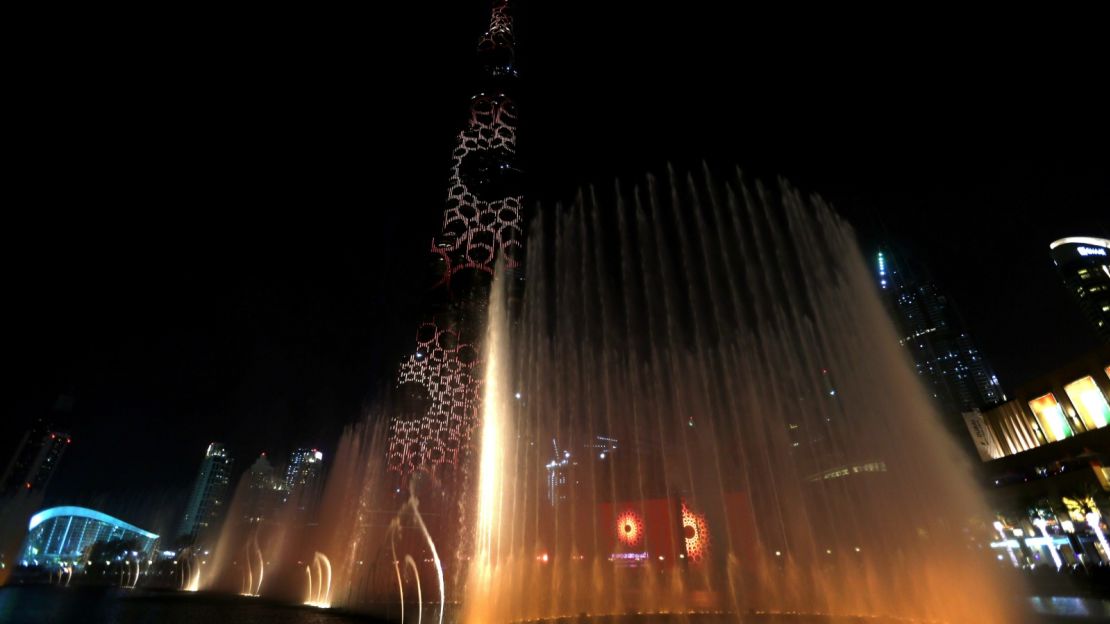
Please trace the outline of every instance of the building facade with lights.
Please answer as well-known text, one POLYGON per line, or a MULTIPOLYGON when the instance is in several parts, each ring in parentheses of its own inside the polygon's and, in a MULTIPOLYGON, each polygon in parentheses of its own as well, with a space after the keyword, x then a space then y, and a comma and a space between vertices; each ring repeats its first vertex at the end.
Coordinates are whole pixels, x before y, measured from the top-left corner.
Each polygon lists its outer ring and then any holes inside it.
POLYGON ((292 453, 285 474, 285 486, 286 498, 285 503, 292 506, 300 514, 310 514, 314 512, 316 504, 322 494, 323 482, 324 454, 317 449, 299 448, 292 453))
POLYGON ((416 472, 426 473, 442 484, 454 478, 454 470, 466 457, 471 436, 478 421, 481 347, 489 289, 499 257, 507 274, 514 276, 522 261, 523 229, 521 175, 516 163, 517 107, 514 93, 517 76, 513 22, 507 0, 493 0, 488 28, 479 39, 476 58, 478 79, 466 122, 456 138, 440 232, 432 238, 430 248, 435 272, 423 321, 417 329, 415 349, 403 359, 396 382, 403 405, 390 415, 387 466, 403 484, 416 472))
POLYGON ((1093 330, 1104 343, 1110 344, 1110 239, 1087 237, 1070 237, 1057 240, 1050 244, 1050 255, 1066 287, 1090 322, 1093 330))
POLYGON ((192 544, 214 537, 229 503, 231 473, 233 465, 233 460, 224 445, 214 442, 209 445, 206 451, 186 509, 179 533, 180 538, 192 544))
POLYGON ((965 414, 966 427, 982 459, 980 471, 996 516, 994 528, 998 538, 992 544, 999 559, 1020 566, 1110 566, 1107 515, 1110 511, 1110 347, 1102 347, 1062 368, 1016 388, 1013 399, 993 408, 965 414))
POLYGON ((141 556, 143 560, 149 558, 157 547, 159 536, 99 511, 77 506, 63 506, 43 510, 33 515, 29 524, 27 537, 21 552, 21 565, 26 567, 53 568, 71 565, 78 568, 83 567, 93 546, 99 542, 118 542, 128 545, 136 557, 141 556))
POLYGON ((937 404, 948 417, 945 422, 953 433, 960 434, 960 414, 1004 401, 1006 397, 993 370, 975 344, 948 296, 931 280, 920 277, 905 260, 887 247, 876 253, 874 268, 879 291, 901 335, 899 342, 909 353, 917 372, 937 404))
POLYGON ((0 481, 0 497, 23 492, 40 492, 45 490, 60 464, 63 455, 72 442, 72 438, 69 434, 51 429, 45 420, 39 418, 32 427, 22 438, 0 481))

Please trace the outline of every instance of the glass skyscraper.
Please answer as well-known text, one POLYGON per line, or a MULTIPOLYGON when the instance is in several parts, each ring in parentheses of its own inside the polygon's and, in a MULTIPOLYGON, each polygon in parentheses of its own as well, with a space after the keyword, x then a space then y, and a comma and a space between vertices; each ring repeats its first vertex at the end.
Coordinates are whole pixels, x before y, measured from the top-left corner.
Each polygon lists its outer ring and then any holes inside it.
POLYGON ((1067 288, 1072 294, 1085 315, 1091 323, 1094 331, 1104 343, 1110 343, 1110 240, 1106 239, 1086 237, 1071 237, 1054 241, 1050 246, 1050 254, 1067 288))
POLYGON ((947 295, 932 280, 916 276, 904 260, 898 257, 887 247, 875 254, 874 267, 880 292, 900 332, 900 342, 909 352, 914 364, 926 387, 944 413, 952 418, 956 428, 963 428, 961 414, 1006 400, 995 374, 974 343, 947 295))
POLYGON ((230 479, 233 461, 224 446, 218 443, 211 443, 207 449, 184 516, 179 535, 191 543, 204 539, 212 529, 217 528, 228 504, 230 479))

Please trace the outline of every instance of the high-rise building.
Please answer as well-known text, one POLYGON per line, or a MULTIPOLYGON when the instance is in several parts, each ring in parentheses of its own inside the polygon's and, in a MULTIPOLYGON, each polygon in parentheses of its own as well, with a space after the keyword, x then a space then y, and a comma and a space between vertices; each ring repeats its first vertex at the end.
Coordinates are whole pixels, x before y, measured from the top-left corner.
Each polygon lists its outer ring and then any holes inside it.
POLYGON ((264 451, 250 467, 246 476, 246 498, 243 510, 243 520, 249 523, 258 523, 274 519, 277 511, 287 492, 285 482, 270 463, 264 451))
POLYGON ((442 228, 430 245, 437 272, 425 321, 417 329, 415 350, 402 361, 397 383, 408 407, 395 411, 389 432, 388 467, 403 480, 417 470, 440 476, 442 466, 455 467, 463 457, 478 418, 477 374, 488 289, 497 259, 502 257, 506 271, 512 272, 520 265, 523 239, 521 175, 515 164, 517 112, 513 94, 516 79, 514 30, 507 0, 494 0, 488 29, 480 38, 477 51, 480 81, 470 102, 470 114, 464 128, 458 134, 452 160, 442 228))
POLYGON ((72 438, 68 433, 58 430, 57 423, 72 406, 73 399, 64 395, 58 398, 51 415, 37 417, 30 428, 25 432, 0 478, 0 497, 13 495, 21 492, 42 494, 58 468, 63 454, 72 442, 72 438))
POLYGON ((921 278, 887 248, 876 253, 875 267, 878 286, 901 334, 900 342, 910 353, 916 370, 956 431, 963 428, 962 413, 998 403, 1005 399, 996 375, 975 345, 950 300, 932 280, 921 278))
POLYGON ((213 442, 208 446, 190 497, 178 536, 194 543, 204 540, 211 536, 211 531, 218 529, 220 521, 228 505, 230 480, 233 461, 223 444, 213 442))
POLYGON ((1093 329, 1103 342, 1110 343, 1110 240, 1090 237, 1071 237, 1057 240, 1050 244, 1050 254, 1067 288, 1072 294, 1085 315, 1091 323, 1093 329))
POLYGON ((291 505, 300 513, 312 513, 322 493, 323 477, 323 453, 316 449, 299 448, 292 453, 285 474, 286 503, 291 505))
POLYGON ((12 495, 20 491, 39 492, 45 490, 56 470, 65 451, 72 442, 71 436, 66 433, 45 429, 43 421, 36 421, 35 425, 23 437, 0 482, 0 496, 12 495))

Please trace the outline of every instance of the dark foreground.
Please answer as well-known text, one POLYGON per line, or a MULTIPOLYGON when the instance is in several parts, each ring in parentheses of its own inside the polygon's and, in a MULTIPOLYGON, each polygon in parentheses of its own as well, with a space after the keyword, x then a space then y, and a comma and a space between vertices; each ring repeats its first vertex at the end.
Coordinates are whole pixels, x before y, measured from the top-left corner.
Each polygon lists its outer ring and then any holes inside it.
MULTIPOLYGON (((114 588, 61 588, 49 586, 0 587, 0 624, 345 624, 381 622, 386 621, 372 616, 302 607, 233 596, 163 592, 128 591, 114 588)), ((1028 598, 1031 615, 1027 624, 1074 624, 1110 621, 1110 601, 1061 596, 1028 598)), ((648 616, 592 619, 590 624, 617 624, 621 622, 682 622, 686 624, 736 623, 733 616, 704 615, 678 616, 648 616)), ((875 619, 752 615, 743 620, 754 624, 881 624, 875 619)), ((578 624, 574 619, 552 620, 558 624, 578 624)))

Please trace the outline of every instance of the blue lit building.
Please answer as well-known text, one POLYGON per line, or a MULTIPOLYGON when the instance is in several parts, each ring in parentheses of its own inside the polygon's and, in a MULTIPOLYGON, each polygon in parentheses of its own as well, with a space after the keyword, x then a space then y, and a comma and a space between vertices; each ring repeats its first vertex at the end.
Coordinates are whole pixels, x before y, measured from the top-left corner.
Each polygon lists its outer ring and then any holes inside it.
POLYGON ((129 542, 136 545, 135 552, 148 556, 155 551, 159 536, 96 510, 74 506, 62 506, 43 510, 33 515, 29 524, 27 537, 21 552, 21 565, 52 567, 73 561, 79 568, 94 544, 98 542, 129 542))

